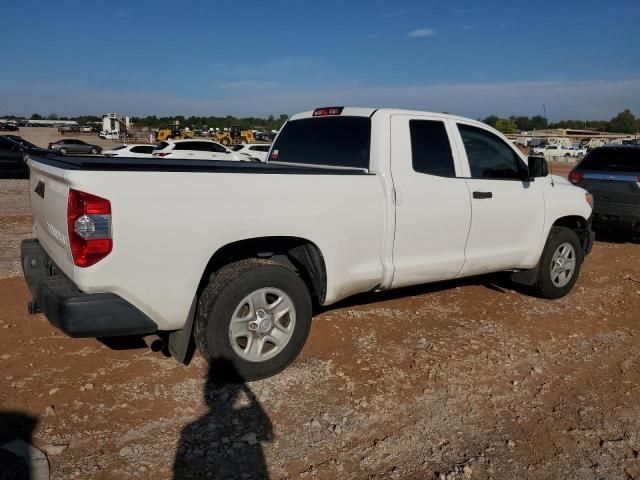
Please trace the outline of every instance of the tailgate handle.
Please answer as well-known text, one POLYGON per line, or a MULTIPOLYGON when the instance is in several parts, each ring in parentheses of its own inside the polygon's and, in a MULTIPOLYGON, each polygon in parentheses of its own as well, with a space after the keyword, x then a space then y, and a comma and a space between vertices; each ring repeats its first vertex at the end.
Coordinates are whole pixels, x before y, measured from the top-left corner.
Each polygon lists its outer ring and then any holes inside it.
POLYGON ((474 191, 473 194, 473 198, 476 199, 488 199, 492 198, 492 192, 488 192, 474 191))
POLYGON ((44 199, 45 191, 45 185, 43 181, 39 181, 34 191, 37 195, 44 199))

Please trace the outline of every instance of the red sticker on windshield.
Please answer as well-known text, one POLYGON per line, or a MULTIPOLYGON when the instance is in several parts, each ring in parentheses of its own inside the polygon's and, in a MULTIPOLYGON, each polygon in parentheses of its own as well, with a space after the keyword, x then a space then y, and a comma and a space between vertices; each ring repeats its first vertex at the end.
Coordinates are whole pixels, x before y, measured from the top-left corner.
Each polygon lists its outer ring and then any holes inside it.
POLYGON ((277 160, 277 159, 279 155, 279 150, 276 150, 272 151, 270 158, 273 160, 277 160))

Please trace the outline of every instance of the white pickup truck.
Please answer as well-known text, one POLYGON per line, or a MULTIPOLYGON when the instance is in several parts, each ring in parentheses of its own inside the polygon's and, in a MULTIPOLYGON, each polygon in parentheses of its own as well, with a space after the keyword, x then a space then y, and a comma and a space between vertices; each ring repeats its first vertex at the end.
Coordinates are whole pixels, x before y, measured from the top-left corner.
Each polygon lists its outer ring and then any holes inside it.
POLYGON ((22 244, 22 266, 33 297, 29 311, 45 313, 51 323, 72 336, 161 335, 178 361, 188 362, 194 343, 206 359, 227 359, 245 380, 257 379, 278 373, 295 359, 308 336, 314 306, 327 306, 354 294, 509 270, 513 281, 528 286, 535 295, 556 299, 570 292, 593 241, 590 225, 592 196, 561 178, 548 175, 544 159, 523 157, 504 136, 481 122, 444 114, 385 109, 331 107, 294 115, 284 126, 270 150, 268 163, 46 156, 29 158, 35 237, 22 244))
POLYGON ((548 145, 541 148, 534 148, 532 154, 542 156, 548 161, 556 160, 561 157, 567 158, 570 157, 576 158, 586 156, 586 149, 572 148, 560 145, 548 145))

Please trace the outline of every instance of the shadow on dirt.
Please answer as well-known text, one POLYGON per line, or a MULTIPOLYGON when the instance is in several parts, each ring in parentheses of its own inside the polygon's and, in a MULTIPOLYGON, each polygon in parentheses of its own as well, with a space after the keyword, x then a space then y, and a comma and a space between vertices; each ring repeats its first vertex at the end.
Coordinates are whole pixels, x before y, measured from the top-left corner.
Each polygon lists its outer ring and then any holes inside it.
POLYGON ((37 424, 37 418, 31 416, 20 412, 4 411, 0 411, 0 480, 30 480, 30 474, 29 469, 21 458, 1 448, 4 445, 15 440, 22 440, 28 444, 32 443, 32 436, 37 424))
POLYGON ((225 479, 229 478, 248 479, 268 479, 269 475, 262 448, 261 442, 269 442, 273 440, 273 427, 269 418, 253 393, 236 371, 231 363, 225 360, 219 359, 210 363, 204 391, 204 400, 208 408, 208 412, 183 429, 177 450, 174 466, 174 479, 225 479))

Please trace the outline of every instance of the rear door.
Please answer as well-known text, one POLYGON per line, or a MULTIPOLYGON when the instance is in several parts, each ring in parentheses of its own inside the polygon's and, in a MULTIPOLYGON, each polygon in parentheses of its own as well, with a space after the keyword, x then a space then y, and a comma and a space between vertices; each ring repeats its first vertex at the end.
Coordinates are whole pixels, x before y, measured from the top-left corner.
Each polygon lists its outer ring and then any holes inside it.
POLYGON ((468 188, 472 207, 472 221, 465 252, 466 261, 460 276, 465 276, 522 267, 524 259, 530 257, 531 249, 539 244, 544 224, 544 202, 542 181, 523 181, 528 175, 528 165, 512 145, 488 129, 476 124, 468 124, 459 120, 456 130, 459 149, 464 154, 468 188))
POLYGON ((396 228, 393 252, 394 276, 391 286, 396 287, 454 278, 461 270, 465 261, 464 250, 471 222, 471 207, 466 182, 461 176, 460 162, 457 153, 450 143, 450 126, 447 121, 436 116, 403 115, 392 115, 391 122, 391 170, 395 189, 396 217, 396 228))
POLYGON ((235 160, 237 155, 229 153, 227 149, 223 146, 213 142, 208 142, 208 149, 210 153, 210 158, 216 160, 235 160))

